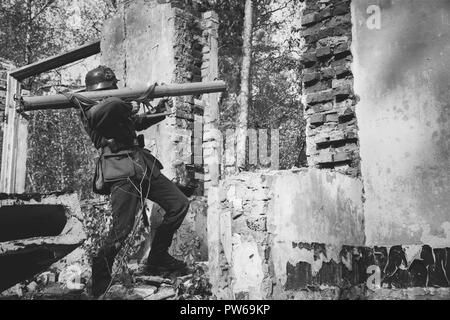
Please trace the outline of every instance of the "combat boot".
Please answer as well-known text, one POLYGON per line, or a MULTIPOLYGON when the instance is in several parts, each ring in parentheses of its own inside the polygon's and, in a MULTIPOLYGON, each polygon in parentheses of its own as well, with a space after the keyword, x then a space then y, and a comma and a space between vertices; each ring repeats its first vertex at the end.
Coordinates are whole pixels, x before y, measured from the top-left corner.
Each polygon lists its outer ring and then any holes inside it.
POLYGON ((155 254, 150 254, 146 266, 146 271, 152 273, 162 273, 180 271, 188 269, 186 263, 171 256, 167 251, 163 253, 155 254))
POLYGON ((111 257, 99 256, 92 259, 92 295, 96 298, 98 298, 106 292, 111 283, 112 278, 111 273, 112 268, 114 259, 111 257))

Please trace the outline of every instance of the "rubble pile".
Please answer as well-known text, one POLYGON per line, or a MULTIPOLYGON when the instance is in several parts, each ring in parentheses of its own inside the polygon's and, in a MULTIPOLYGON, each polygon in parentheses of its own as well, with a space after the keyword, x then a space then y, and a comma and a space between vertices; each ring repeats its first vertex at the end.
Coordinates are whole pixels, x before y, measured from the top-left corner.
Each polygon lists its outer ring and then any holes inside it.
MULTIPOLYGON (((117 276, 108 290, 104 295, 99 298, 101 300, 208 300, 212 298, 211 290, 211 286, 207 277, 207 263, 196 263, 190 268, 192 273, 182 276, 176 274, 158 275, 156 276, 144 275, 139 267, 135 264, 130 264, 117 276)), ((86 272, 79 277, 77 284, 76 277, 72 277, 68 274, 57 273, 55 269, 43 273, 33 279, 15 286, 1 293, 0 294, 0 300, 93 300, 90 290, 91 284, 90 273, 86 272)))

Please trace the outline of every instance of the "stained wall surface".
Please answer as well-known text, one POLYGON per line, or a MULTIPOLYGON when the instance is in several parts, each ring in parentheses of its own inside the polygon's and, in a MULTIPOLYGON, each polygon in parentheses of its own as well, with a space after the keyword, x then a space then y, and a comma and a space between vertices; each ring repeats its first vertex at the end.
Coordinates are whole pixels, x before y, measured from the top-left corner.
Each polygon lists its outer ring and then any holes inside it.
POLYGON ((450 2, 441 0, 426 1, 416 0, 352 0, 353 32, 354 38, 352 51, 354 56, 353 71, 355 78, 355 90, 360 99, 356 109, 359 128, 360 146, 365 196, 365 226, 368 245, 391 245, 426 244, 437 247, 444 247, 450 244, 450 75, 450 2))

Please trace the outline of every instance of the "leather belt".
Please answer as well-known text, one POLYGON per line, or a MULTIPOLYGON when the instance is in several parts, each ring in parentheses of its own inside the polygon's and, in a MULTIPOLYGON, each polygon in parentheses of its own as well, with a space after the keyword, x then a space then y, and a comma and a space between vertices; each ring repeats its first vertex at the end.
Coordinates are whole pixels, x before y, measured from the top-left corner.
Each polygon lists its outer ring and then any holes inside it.
POLYGON ((118 142, 114 139, 103 139, 102 142, 101 147, 102 151, 105 147, 109 147, 110 151, 114 153, 129 149, 132 149, 137 147, 144 148, 145 146, 144 140, 144 136, 140 134, 137 138, 133 138, 133 143, 130 145, 125 145, 119 142, 118 142))

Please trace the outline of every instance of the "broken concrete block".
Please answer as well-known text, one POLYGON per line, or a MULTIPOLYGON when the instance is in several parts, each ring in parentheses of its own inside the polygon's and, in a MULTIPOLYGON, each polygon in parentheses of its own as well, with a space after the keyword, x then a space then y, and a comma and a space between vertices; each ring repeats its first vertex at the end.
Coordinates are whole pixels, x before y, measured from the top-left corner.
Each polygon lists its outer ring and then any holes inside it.
POLYGON ((33 194, 11 195, 0 194, 0 291, 4 290, 13 285, 37 275, 81 245, 85 239, 86 235, 84 231, 82 222, 83 218, 77 194, 69 194, 56 193, 47 195, 33 194))

